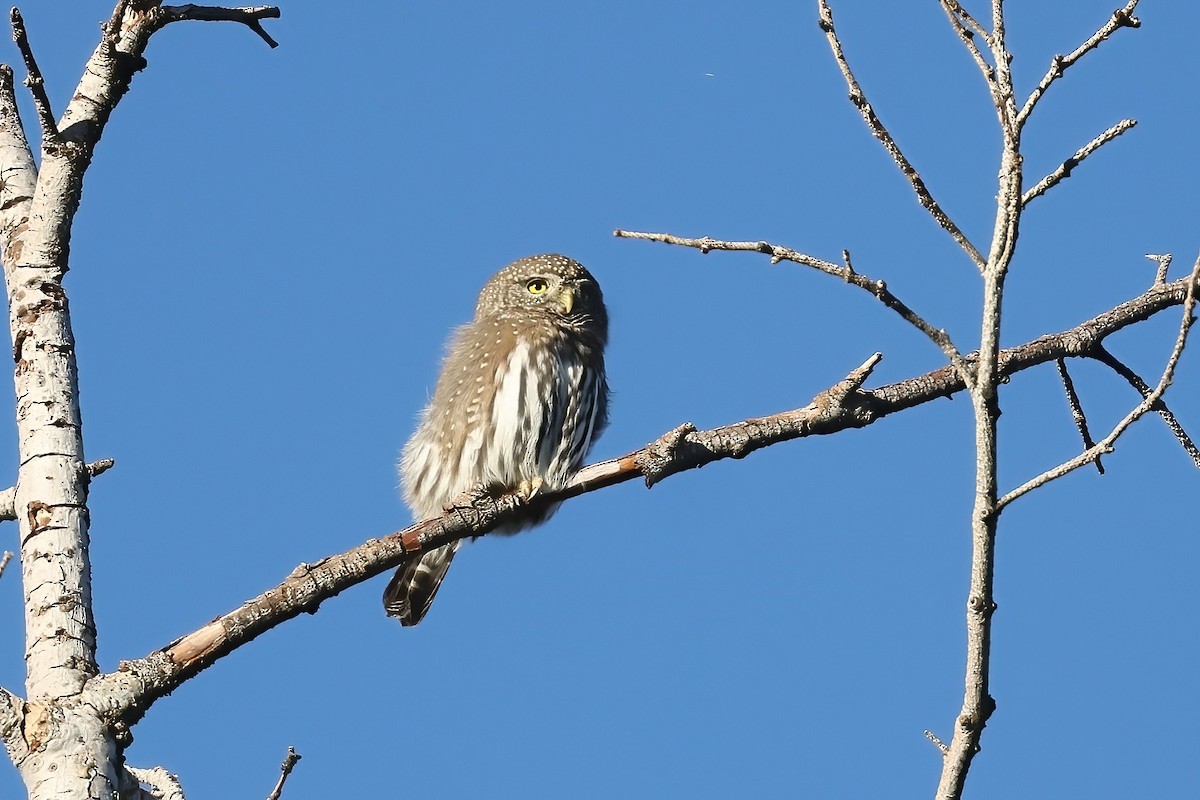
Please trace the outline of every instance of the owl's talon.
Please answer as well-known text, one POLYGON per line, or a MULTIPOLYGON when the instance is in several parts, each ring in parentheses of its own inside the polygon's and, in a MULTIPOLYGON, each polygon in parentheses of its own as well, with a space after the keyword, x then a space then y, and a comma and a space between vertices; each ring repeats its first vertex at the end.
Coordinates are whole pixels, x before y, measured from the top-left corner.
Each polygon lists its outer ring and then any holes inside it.
POLYGON ((540 477, 536 477, 530 480, 522 480, 517 487, 517 494, 521 497, 524 502, 528 502, 534 498, 540 491, 543 485, 543 481, 540 477))

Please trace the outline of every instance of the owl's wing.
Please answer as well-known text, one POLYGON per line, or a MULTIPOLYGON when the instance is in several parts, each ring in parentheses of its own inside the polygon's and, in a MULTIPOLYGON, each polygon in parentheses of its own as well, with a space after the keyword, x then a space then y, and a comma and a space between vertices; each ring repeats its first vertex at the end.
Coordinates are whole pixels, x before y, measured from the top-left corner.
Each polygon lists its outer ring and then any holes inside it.
POLYGON ((607 387, 602 367, 598 370, 575 360, 564 364, 560 367, 566 374, 560 376, 548 401, 539 435, 541 461, 544 473, 563 481, 582 465, 591 446, 607 422, 607 387))
POLYGON ((387 614, 398 619, 404 627, 418 624, 428 610, 462 540, 437 548, 403 562, 387 586, 383 595, 383 603, 387 614))

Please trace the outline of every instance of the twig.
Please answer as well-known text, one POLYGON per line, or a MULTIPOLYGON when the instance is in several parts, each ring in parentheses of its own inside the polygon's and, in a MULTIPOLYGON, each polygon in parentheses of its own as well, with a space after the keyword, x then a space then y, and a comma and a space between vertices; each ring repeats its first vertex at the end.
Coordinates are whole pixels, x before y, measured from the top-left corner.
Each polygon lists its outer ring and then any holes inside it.
POLYGON ((281 774, 276 785, 272 791, 268 796, 267 800, 279 800, 285 783, 298 761, 303 757, 295 752, 294 748, 289 746, 288 751, 281 765, 281 774))
MULTIPOLYGON (((1056 362, 1057 370, 1064 388, 1068 401, 1073 420, 1082 439, 1085 449, 1092 447, 1096 444, 1090 434, 1086 417, 1083 411, 1080 399, 1067 368, 1065 359, 1059 358, 1056 362)), ((1105 472, 1099 456, 1095 462, 1096 468, 1101 475, 1105 472)))
POLYGON ((139 782, 151 786, 150 796, 159 800, 185 800, 185 796, 177 775, 171 773, 161 766, 157 766, 149 769, 144 769, 126 766, 127 771, 139 782))
POLYGON ((2 577, 5 570, 13 557, 13 552, 6 550, 0 558, 0 577, 2 577))
POLYGON ((617 238, 637 239, 695 248, 706 254, 712 250, 761 252, 770 256, 772 263, 788 261, 806 266, 838 278, 871 294, 937 345, 961 373, 969 387, 973 373, 966 365, 959 351, 945 329, 935 327, 926 321, 891 292, 884 281, 872 279, 855 271, 851 263, 848 251, 843 251, 843 264, 841 265, 784 247, 762 242, 739 242, 715 240, 708 237, 694 238, 679 237, 671 234, 628 231, 618 229, 613 232, 617 238))
POLYGON ((936 746, 944 757, 948 754, 949 750, 948 746, 930 730, 925 730, 924 733, 925 737, 936 746))
MULTIPOLYGON (((16 519, 15 500, 16 486, 0 490, 0 521, 11 521, 16 519)), ((98 476, 115 465, 113 458, 99 460, 85 466, 90 478, 98 476)))
POLYGON ((1190 328, 1194 321, 1193 312, 1196 302, 1197 281, 1200 277, 1200 258, 1198 258, 1188 280, 1188 289, 1179 330, 1173 349, 1157 385, 1142 401, 1119 422, 1106 437, 1079 455, 1031 479, 999 499, 998 510, 1024 495, 1061 477, 1095 460, 1102 454, 1112 452, 1114 443, 1133 423, 1155 407, 1172 381, 1175 369, 1186 344, 1190 328))
POLYGON ((1165 282, 1168 271, 1173 259, 1172 254, 1146 254, 1145 257, 1156 262, 1158 266, 1154 280, 1155 284, 1161 284, 1165 282))
POLYGON ((13 32, 13 38, 23 58, 27 73, 24 83, 30 90, 45 140, 51 140, 57 137, 59 132, 45 87, 43 78, 31 48, 22 16, 18 8, 13 7, 10 12, 10 20, 13 32))
POLYGON ((1044 193, 1065 179, 1071 176, 1073 169, 1099 148, 1137 125, 1137 121, 1132 119, 1123 119, 1096 137, 1063 162, 1058 168, 1043 178, 1023 195, 1021 202, 1023 206, 1044 193))
POLYGON ((988 47, 992 47, 992 40, 990 32, 979 22, 956 0, 942 0, 942 4, 947 13, 953 15, 957 24, 966 26, 970 31, 980 36, 988 47))
POLYGON ((845 57, 842 46, 835 29, 831 10, 826 0, 819 0, 820 26, 825 33, 831 49, 849 89, 851 101, 856 107, 873 134, 889 153, 911 185, 918 197, 920 203, 941 227, 947 231, 966 253, 980 270, 984 269, 985 260, 976 248, 932 196, 919 174, 898 146, 867 100, 845 57))
POLYGON ((979 70, 983 77, 995 104, 1000 105, 1001 99, 997 92, 998 87, 995 78, 995 70, 974 39, 975 35, 979 35, 990 49, 993 41, 990 33, 977 21, 955 0, 941 0, 941 4, 953 28, 976 63, 979 70))
POLYGON ((278 47, 278 42, 273 39, 260 24, 259 20, 281 17, 279 8, 270 6, 230 8, 186 4, 179 6, 162 6, 161 11, 163 16, 162 23, 156 27, 178 21, 200 21, 237 22, 247 26, 272 48, 278 47))
POLYGON ((1052 58, 1050 67, 1028 98, 1017 116, 1016 121, 1019 128, 1023 126, 1037 104, 1050 86, 1062 76, 1068 68, 1089 52, 1096 48, 1120 27, 1139 28, 1141 23, 1132 13, 1140 0, 1129 0, 1124 7, 1113 12, 1111 18, 1075 50, 1066 56, 1057 55, 1052 58))
MULTIPOLYGON (((1085 355, 1104 364, 1126 380, 1145 399, 1152 391, 1151 387, 1138 375, 1100 344, 1085 355)), ((1200 469, 1200 451, 1174 415, 1167 406, 1164 400, 1160 398, 1153 409, 1158 413, 1196 466, 1200 469)))

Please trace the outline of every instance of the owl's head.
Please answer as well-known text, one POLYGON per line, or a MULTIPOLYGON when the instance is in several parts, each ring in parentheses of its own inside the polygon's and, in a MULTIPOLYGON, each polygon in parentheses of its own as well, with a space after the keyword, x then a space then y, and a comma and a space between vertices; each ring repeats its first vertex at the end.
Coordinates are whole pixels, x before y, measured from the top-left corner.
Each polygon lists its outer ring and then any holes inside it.
POLYGON ((498 314, 549 318, 557 325, 595 336, 602 344, 607 335, 607 316, 600 287, 588 270, 576 261, 560 254, 542 254, 521 259, 508 265, 492 277, 481 291, 476 308, 476 320, 498 314))

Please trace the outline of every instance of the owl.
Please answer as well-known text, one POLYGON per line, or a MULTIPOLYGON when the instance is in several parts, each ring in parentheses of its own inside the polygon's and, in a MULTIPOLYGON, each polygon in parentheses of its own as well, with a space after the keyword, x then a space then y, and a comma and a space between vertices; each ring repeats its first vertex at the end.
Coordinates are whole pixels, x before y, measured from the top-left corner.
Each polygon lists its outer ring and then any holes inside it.
MULTIPOLYGON (((399 468, 405 499, 417 520, 438 516, 459 495, 479 487, 495 495, 518 490, 529 500, 540 491, 558 490, 583 463, 585 456, 607 423, 608 390, 604 362, 608 319, 600 288, 594 277, 579 263, 558 253, 526 257, 503 268, 488 281, 479 295, 473 320, 454 333, 433 395, 402 455, 399 468)), ((407 627, 418 623, 427 611, 461 543, 457 541, 403 561, 382 596, 386 612, 407 627)), ((497 531, 511 534, 542 522, 556 511, 556 505, 532 511, 497 531)))

